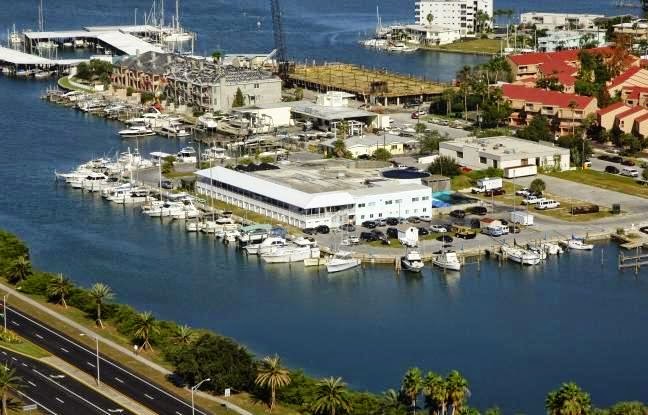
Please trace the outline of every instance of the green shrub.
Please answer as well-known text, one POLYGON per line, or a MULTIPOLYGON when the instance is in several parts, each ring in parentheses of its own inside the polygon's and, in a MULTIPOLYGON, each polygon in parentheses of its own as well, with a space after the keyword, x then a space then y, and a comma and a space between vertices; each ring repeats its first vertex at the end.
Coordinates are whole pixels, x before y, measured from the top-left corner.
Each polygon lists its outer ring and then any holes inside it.
POLYGON ((53 274, 44 272, 36 271, 25 280, 21 285, 21 291, 26 294, 47 296, 47 289, 49 282, 56 276, 53 274))

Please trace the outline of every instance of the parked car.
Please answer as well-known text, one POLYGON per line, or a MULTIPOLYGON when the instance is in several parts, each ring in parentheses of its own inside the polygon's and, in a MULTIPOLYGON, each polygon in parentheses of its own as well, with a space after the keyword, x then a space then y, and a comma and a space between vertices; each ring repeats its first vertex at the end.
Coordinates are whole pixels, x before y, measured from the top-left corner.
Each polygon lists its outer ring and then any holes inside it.
POLYGON ((432 218, 431 216, 427 215, 421 215, 423 216, 419 216, 419 219, 424 222, 430 222, 432 218))
POLYGON ((451 243, 453 242, 453 238, 448 235, 441 235, 436 238, 437 241, 440 241, 444 243, 451 243))
POLYGON ((535 208, 539 210, 555 209, 556 208, 560 207, 560 203, 554 200, 550 199, 545 199, 547 200, 542 201, 537 204, 535 208))
POLYGON ((362 241, 370 242, 377 241, 378 239, 373 233, 369 232, 362 232, 359 237, 362 241))
POLYGON ((597 157, 600 160, 606 161, 610 161, 611 156, 610 156, 606 154, 603 154, 597 157))
POLYGON ((303 233, 307 234, 308 235, 313 235, 317 234, 317 230, 314 228, 305 228, 304 230, 303 228, 303 233))
POLYGON ((422 116, 425 116, 427 113, 424 111, 416 111, 412 113, 411 116, 412 119, 418 119, 422 116))
POLYGON ((321 225, 316 228, 317 233, 323 234, 327 234, 330 232, 330 228, 326 225, 321 225))
POLYGON ((429 235, 430 232, 425 228, 423 227, 418 227, 418 234, 424 236, 429 235))
POLYGON ((472 218, 469 224, 470 228, 477 229, 475 228, 480 228, 480 224, 481 224, 479 219, 474 218, 473 220, 472 218))
POLYGON ((608 173, 613 174, 617 174, 619 173, 619 169, 617 167, 609 165, 605 167, 605 172, 608 173))
POLYGON ((463 229, 458 230, 455 235, 457 238, 462 239, 475 239, 477 235, 475 231, 468 229, 463 228, 463 229))
POLYGON ((624 159, 621 164, 625 166, 635 166, 636 164, 633 160, 629 159, 624 159))
POLYGON ((630 167, 624 167, 621 171, 621 175, 629 177, 635 177, 635 178, 639 177, 639 172, 636 168, 630 167))
POLYGON ((353 224, 344 224, 339 228, 344 231, 351 232, 355 231, 356 228, 355 227, 353 224))
POLYGON ((445 226, 441 225, 431 225, 430 227, 430 231, 436 233, 447 233, 448 231, 448 230, 445 226))
POLYGON ((531 194, 531 190, 528 188, 523 188, 516 191, 515 194, 519 196, 523 196, 525 197, 531 194))
POLYGON ((609 161, 615 163, 621 163, 623 162, 623 158, 620 156, 614 156, 610 157, 609 161))
POLYGON ((378 227, 386 226, 387 224, 386 219, 378 219, 375 221, 378 227))
POLYGON ((372 220, 370 220, 362 222, 362 226, 369 229, 373 229, 377 227, 377 223, 376 222, 372 220))
POLYGON ((391 226, 395 226, 399 224, 399 220, 396 218, 390 217, 385 220, 386 224, 391 226))
POLYGON ((169 190, 174 188, 174 185, 172 181, 168 180, 163 180, 161 183, 161 187, 165 189, 169 189, 169 190))
POLYGON ((466 212, 462 210, 452 210, 449 215, 454 218, 462 219, 465 218, 466 214, 466 212))
POLYGON ((486 215, 487 211, 487 208, 483 206, 474 206, 469 208, 469 212, 472 214, 480 216, 486 215))
POLYGON ((545 200, 545 198, 536 196, 534 195, 528 195, 522 202, 522 204, 529 205, 538 203, 545 200))
POLYGON ((497 196, 502 195, 506 193, 504 189, 502 188, 496 188, 498 189, 493 189, 485 191, 484 194, 485 196, 489 197, 493 196, 497 196))
POLYGON ((398 229, 393 227, 389 227, 388 229, 387 227, 386 233, 389 238, 393 238, 394 239, 398 238, 398 229))
POLYGON ((519 225, 515 224, 511 224, 509 225, 508 226, 509 232, 514 234, 519 233, 521 232, 521 228, 519 225))
POLYGON ((382 239, 386 238, 386 236, 384 232, 380 230, 375 229, 370 232, 378 238, 378 239, 382 239))
POLYGON ((419 218, 415 216, 410 216, 412 217, 408 217, 407 220, 408 223, 416 224, 420 223, 420 219, 419 218))

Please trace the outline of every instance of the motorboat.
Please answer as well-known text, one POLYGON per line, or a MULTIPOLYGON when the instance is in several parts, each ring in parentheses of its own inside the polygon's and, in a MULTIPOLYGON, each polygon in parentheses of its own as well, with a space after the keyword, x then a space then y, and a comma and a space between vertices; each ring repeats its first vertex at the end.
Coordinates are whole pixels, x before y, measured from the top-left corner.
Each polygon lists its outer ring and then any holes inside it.
POLYGON ((76 48, 82 48, 86 46, 86 44, 85 40, 81 39, 75 39, 73 42, 73 46, 76 48))
POLYGON ((387 52, 403 53, 407 53, 416 52, 418 49, 418 47, 409 46, 401 42, 398 42, 393 44, 386 47, 387 52))
POLYGON ((130 149, 126 152, 121 153, 117 161, 117 163, 123 166, 127 170, 139 169, 151 167, 153 166, 153 162, 141 156, 138 149, 135 149, 132 153, 130 149))
POLYGON ((594 248, 594 244, 586 244, 584 238, 579 238, 571 237, 573 238, 567 241, 566 242, 567 247, 571 250, 591 250, 594 248))
POLYGON ((177 201, 164 201, 163 204, 156 206, 149 210, 145 212, 148 216, 153 217, 170 217, 184 212, 184 203, 177 201))
POLYGON ((509 259, 514 262, 519 263, 523 265, 537 265, 541 260, 541 256, 537 253, 515 246, 511 246, 503 245, 501 248, 502 253, 509 259))
POLYGON ((123 192, 127 192, 131 190, 132 188, 132 184, 130 183, 125 183, 121 184, 117 183, 117 184, 102 189, 101 194, 102 198, 108 199, 114 195, 118 192, 122 191, 123 192))
POLYGON ((197 161, 197 154, 196 150, 192 147, 186 147, 182 149, 176 154, 176 158, 179 163, 196 163, 197 161))
POLYGON ((421 256, 419 252, 415 250, 409 250, 406 254, 400 258, 400 262, 403 270, 413 272, 421 272, 424 266, 424 263, 421 256))
POLYGON ((203 127, 207 129, 214 129, 218 128, 220 120, 224 118, 223 116, 218 116, 211 113, 207 113, 198 117, 198 125, 203 127))
POLYGON ((198 232, 201 228, 201 223, 197 221, 187 221, 185 224, 185 230, 188 232, 198 232))
POLYGON ((132 126, 128 128, 120 131, 117 133, 123 138, 138 137, 151 136, 156 134, 151 128, 144 126, 132 126))
POLYGON ((39 50, 52 50, 58 48, 58 44, 52 41, 43 41, 37 43, 36 48, 39 50))
POLYGON ((283 263, 300 262, 310 258, 320 258, 320 250, 315 241, 304 238, 298 238, 283 246, 276 246, 266 253, 260 254, 263 260, 268 263, 283 263))
POLYGON ((82 111, 87 113, 103 111, 106 105, 104 101, 97 99, 92 99, 81 102, 77 104, 77 108, 82 111))
POLYGON ((361 260, 353 257, 351 252, 343 251, 337 251, 329 260, 326 266, 328 273, 335 273, 340 272, 354 268, 360 265, 361 260))
POLYGON ((218 147, 211 147, 204 151, 200 158, 207 161, 214 160, 226 160, 230 158, 226 154, 226 149, 218 147))
POLYGON ((35 71, 34 74, 34 78, 39 79, 45 79, 50 78, 53 74, 53 72, 49 71, 35 71))
POLYGON ((543 250, 543 247, 535 245, 527 245, 527 250, 536 254, 540 257, 541 260, 545 260, 547 258, 548 254, 544 248, 543 250))
POLYGON ((93 173, 86 177, 83 183, 83 189, 92 192, 101 192, 105 189, 111 188, 119 184, 119 178, 115 177, 108 177, 103 174, 99 173, 93 173))
POLYGON ((201 215, 201 211, 196 207, 190 199, 186 199, 182 201, 183 205, 182 211, 176 212, 171 215, 173 219, 191 219, 199 217, 201 215))
POLYGON ((445 270, 460 271, 462 266, 460 261, 455 251, 441 251, 436 253, 432 260, 432 264, 445 270))
POLYGON ((180 125, 170 124, 165 126, 161 127, 162 134, 167 135, 171 137, 181 138, 191 136, 191 133, 186 130, 185 128, 180 125))

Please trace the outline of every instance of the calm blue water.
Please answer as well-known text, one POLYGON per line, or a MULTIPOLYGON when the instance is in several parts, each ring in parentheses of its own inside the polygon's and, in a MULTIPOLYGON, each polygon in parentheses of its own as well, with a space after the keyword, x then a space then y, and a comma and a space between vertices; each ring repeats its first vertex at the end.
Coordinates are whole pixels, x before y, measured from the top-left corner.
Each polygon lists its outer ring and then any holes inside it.
MULTIPOLYGON (((646 397, 648 286, 646 275, 619 274, 614 267, 615 246, 604 246, 607 261, 601 266, 601 247, 593 253, 570 255, 535 268, 499 267, 493 262, 483 263, 480 272, 470 267, 460 277, 427 271, 422 279, 399 278, 388 268, 371 268, 332 278, 298 267, 260 266, 255 258, 245 258, 216 241, 183 232, 179 225, 160 224, 129 208, 118 208, 99 199, 54 184, 53 169, 64 170, 95 156, 126 148, 115 133, 119 125, 39 101, 39 96, 48 84, 0 79, 0 227, 16 232, 31 245, 37 266, 66 273, 84 285, 100 280, 111 285, 123 301, 167 319, 216 330, 243 342, 258 354, 279 353, 293 367, 303 367, 312 375, 341 375, 354 387, 376 391, 397 386, 404 370, 411 365, 442 372, 458 368, 471 380, 472 403, 482 408, 497 404, 509 413, 541 414, 545 393, 563 381, 575 380, 591 392, 597 405, 646 397)), ((443 79, 450 79, 455 69, 473 57, 433 54, 406 56, 377 55, 354 46, 355 35, 373 27, 375 2, 335 0, 328 2, 285 0, 291 54, 304 58, 340 59, 443 79)), ((271 49, 268 12, 264 1, 186 1, 185 23, 202 34, 199 48, 249 52, 271 49), (257 19, 262 18, 262 32, 256 32, 257 19)), ((50 29, 124 22, 135 6, 144 11, 148 1, 83 2, 79 0, 46 1, 46 25, 50 29)), ((15 2, 10 10, 0 7, 0 24, 25 26, 35 20, 35 1, 15 2)), ((385 20, 406 20, 412 7, 410 2, 392 1, 381 4, 385 20)), ((142 152, 176 150, 186 143, 153 138, 139 142, 142 152)), ((606 3, 575 2, 568 5, 572 11, 621 12, 606 3)), ((564 10, 564 3, 549 1, 537 7, 564 10)), ((495 7, 523 7, 524 2, 507 2, 495 7)))

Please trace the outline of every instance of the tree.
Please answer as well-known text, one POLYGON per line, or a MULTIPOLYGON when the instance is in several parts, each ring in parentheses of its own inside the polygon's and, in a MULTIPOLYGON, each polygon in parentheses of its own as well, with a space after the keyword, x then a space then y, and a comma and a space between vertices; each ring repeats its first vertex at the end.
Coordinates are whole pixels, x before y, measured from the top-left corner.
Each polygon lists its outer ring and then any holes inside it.
POLYGON ((544 192, 546 188, 546 184, 542 179, 536 178, 530 184, 529 189, 535 194, 540 195, 544 192))
POLYGON ((296 101, 300 101, 304 99, 304 91, 302 88, 298 87, 297 87, 294 92, 294 96, 296 101))
POLYGON ((105 284, 101 283, 94 283, 88 292, 92 298, 96 306, 96 321, 97 325, 103 328, 102 315, 102 308, 104 304, 114 298, 114 294, 109 286, 105 284))
POLYGON ((539 115, 534 117, 527 126, 517 131, 517 136, 521 138, 536 142, 541 141, 549 141, 553 139, 553 135, 550 129, 546 117, 539 115))
POLYGON ((431 25, 433 21, 434 18, 432 14, 430 12, 426 17, 426 19, 428 23, 428 25, 431 25))
POLYGON ((446 379, 446 383, 448 391, 448 401, 452 406, 452 410, 451 414, 454 415, 461 412, 462 407, 465 402, 466 398, 469 393, 468 386, 468 382, 457 370, 452 370, 446 379))
POLYGON ((344 120, 336 124, 335 129, 335 134, 336 138, 342 139, 346 139, 349 136, 350 132, 350 127, 348 121, 344 120))
POLYGON ((214 63, 219 63, 222 56, 222 52, 220 51, 214 51, 211 56, 214 63))
POLYGON ((159 333, 159 328, 156 320, 152 313, 147 311, 147 312, 138 313, 133 326, 134 334, 135 338, 140 341, 140 346, 142 350, 152 349, 150 341, 152 335, 159 333))
POLYGON ((446 115, 449 116, 452 110, 452 103, 455 97, 455 90, 452 88, 448 88, 444 89, 441 96, 442 98, 446 103, 446 115))
POLYGON ((4 365, 0 365, 0 392, 2 404, 2 411, 1 415, 9 415, 8 408, 9 391, 19 389, 22 385, 22 379, 16 375, 16 373, 14 369, 4 365))
POLYGON ((422 138, 419 139, 419 148, 420 154, 431 154, 438 151, 440 142, 448 139, 448 135, 446 132, 443 136, 436 130, 432 130, 430 131, 426 131, 422 138))
POLYGON ((76 72, 76 77, 80 78, 81 79, 90 79, 91 75, 91 72, 88 63, 84 62, 82 62, 77 65, 76 72))
POLYGON ((382 147, 374 151, 373 156, 376 160, 383 161, 387 161, 391 159, 392 155, 388 150, 382 147))
POLYGON ((273 409, 276 401, 276 391, 288 385, 291 381, 290 372, 282 366, 280 358, 276 355, 272 356, 267 356, 262 360, 258 366, 255 382, 257 386, 270 389, 270 403, 269 401, 270 413, 273 409))
POLYGON ((568 148, 570 151, 570 157, 574 165, 582 167, 584 163, 592 154, 592 149, 591 142, 582 138, 582 137, 577 136, 571 135, 560 136, 556 143, 563 148, 568 148))
POLYGON ((14 260, 11 264, 7 273, 7 279, 10 283, 14 284, 18 284, 25 280, 28 276, 32 274, 32 268, 31 263, 26 256, 21 256, 14 260))
POLYGON ((70 280, 59 273, 49 281, 47 289, 47 293, 49 297, 57 300, 57 304, 62 304, 66 309, 67 307, 66 298, 69 294, 73 286, 70 280))
POLYGON ((423 381, 423 393, 425 397, 426 405, 431 411, 438 415, 446 415, 447 407, 449 397, 447 385, 445 379, 441 376, 433 372, 428 372, 423 381))
POLYGON ((645 168, 642 172, 642 177, 643 179, 648 181, 648 168, 645 168))
POLYGON ((548 411, 548 415, 585 415, 589 413, 591 409, 591 399, 588 393, 584 392, 579 386, 571 382, 569 383, 563 383, 559 389, 551 392, 547 396, 545 402, 545 407, 548 411))
POLYGON ((338 158, 352 158, 352 154, 346 149, 346 145, 344 141, 340 139, 337 139, 333 144, 333 155, 338 158))
POLYGON ((400 409, 402 405, 399 394, 395 389, 389 389, 383 393, 381 397, 383 414, 387 409, 387 411, 396 410, 400 409))
POLYGON ((336 378, 330 377, 321 380, 317 384, 314 400, 311 408, 314 413, 320 415, 334 415, 351 413, 351 406, 346 385, 340 377, 336 378))
POLYGON ((427 128, 425 124, 421 122, 417 122, 415 125, 415 133, 420 136, 422 134, 426 132, 427 128))
POLYGON ((240 88, 237 88, 232 106, 233 108, 242 107, 245 105, 245 98, 240 88))
POLYGON ((189 345, 194 340, 195 334, 193 330, 187 325, 180 325, 177 330, 176 334, 175 339, 176 344, 183 345, 189 345))
POLYGON ((420 369, 416 368, 410 368, 405 374, 403 379, 401 383, 401 391, 404 396, 408 399, 408 403, 414 414, 416 413, 416 409, 417 405, 416 401, 418 396, 421 392, 423 385, 422 375, 420 369))
POLYGON ((461 167, 459 166, 454 158, 447 156, 439 156, 432 162, 428 168, 428 171, 433 174, 444 175, 442 176, 453 177, 457 176, 461 174, 461 167))
POLYGON ((253 387, 256 374, 256 367, 251 355, 247 350, 230 339, 207 332, 188 345, 183 345, 172 350, 169 354, 169 361, 175 366, 174 373, 188 384, 192 385, 207 377, 213 380, 206 385, 209 390, 220 393, 226 388, 230 387, 236 390, 249 390, 253 387))
POLYGON ((557 91, 562 92, 564 91, 564 85, 562 85, 556 76, 553 75, 548 77, 540 79, 536 81, 536 87, 553 91, 557 91))

